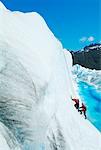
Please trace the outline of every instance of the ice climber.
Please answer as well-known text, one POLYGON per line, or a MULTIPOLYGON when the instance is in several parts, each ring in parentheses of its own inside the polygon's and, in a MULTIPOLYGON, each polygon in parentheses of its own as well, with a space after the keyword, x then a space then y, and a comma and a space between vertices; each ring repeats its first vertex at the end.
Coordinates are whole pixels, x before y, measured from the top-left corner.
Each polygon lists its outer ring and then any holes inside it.
POLYGON ((77 107, 75 108, 79 110, 79 99, 72 98, 72 100, 75 102, 74 106, 77 107))
POLYGON ((82 105, 79 109, 80 114, 82 114, 83 113, 85 117, 85 119, 87 119, 86 112, 87 109, 85 105, 84 104, 83 102, 82 105))

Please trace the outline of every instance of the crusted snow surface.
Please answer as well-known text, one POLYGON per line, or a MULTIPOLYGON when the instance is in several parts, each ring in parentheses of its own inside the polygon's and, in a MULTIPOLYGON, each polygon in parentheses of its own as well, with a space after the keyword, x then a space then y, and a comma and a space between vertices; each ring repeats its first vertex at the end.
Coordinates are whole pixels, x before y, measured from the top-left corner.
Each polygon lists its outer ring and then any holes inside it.
POLYGON ((62 45, 55 37, 49 29, 41 16, 35 12, 31 13, 13 12, 10 11, 5 8, 1 2, 0 5, 0 120, 1 124, 0 129, 0 150, 43 150, 101 150, 101 136, 98 130, 88 121, 83 118, 75 109, 71 100, 71 96, 77 96, 75 89, 75 85, 72 78, 71 71, 72 63, 72 59, 70 53, 63 49, 62 45))

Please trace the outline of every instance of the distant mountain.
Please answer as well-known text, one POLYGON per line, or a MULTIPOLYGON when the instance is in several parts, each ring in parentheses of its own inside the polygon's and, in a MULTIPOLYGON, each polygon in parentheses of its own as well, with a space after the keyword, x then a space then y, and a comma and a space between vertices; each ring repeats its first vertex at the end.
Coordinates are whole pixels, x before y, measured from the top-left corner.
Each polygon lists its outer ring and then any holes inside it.
POLYGON ((71 51, 73 59, 73 65, 78 64, 86 68, 92 69, 101 70, 101 44, 91 44, 91 45, 84 47, 85 48, 75 52, 71 51))

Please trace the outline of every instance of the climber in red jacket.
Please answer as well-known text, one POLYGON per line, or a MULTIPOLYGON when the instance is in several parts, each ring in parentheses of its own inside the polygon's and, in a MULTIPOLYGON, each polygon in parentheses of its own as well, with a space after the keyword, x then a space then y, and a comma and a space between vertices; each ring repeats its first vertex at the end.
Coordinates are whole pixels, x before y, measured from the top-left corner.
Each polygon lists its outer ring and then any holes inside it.
POLYGON ((75 102, 74 106, 77 107, 75 108, 79 110, 79 99, 72 98, 72 100, 75 102))
POLYGON ((86 112, 87 109, 85 105, 84 104, 83 102, 82 105, 79 109, 80 114, 82 114, 83 113, 85 117, 85 119, 87 119, 86 112))

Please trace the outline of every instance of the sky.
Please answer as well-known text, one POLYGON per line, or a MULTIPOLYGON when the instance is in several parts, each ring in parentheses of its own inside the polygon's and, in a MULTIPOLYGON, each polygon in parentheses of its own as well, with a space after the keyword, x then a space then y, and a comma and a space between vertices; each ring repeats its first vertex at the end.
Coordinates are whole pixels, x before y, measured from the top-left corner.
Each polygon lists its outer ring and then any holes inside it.
POLYGON ((15 11, 30 12, 35 11, 33 12, 38 12, 45 20, 47 24, 56 37, 60 40, 63 45, 63 47, 72 50, 78 50, 82 48, 87 45, 91 44, 92 43, 101 42, 101 23, 100 16, 101 18, 101 13, 100 8, 101 10, 101 5, 100 0, 1 0, 6 7, 11 10, 15 11))

